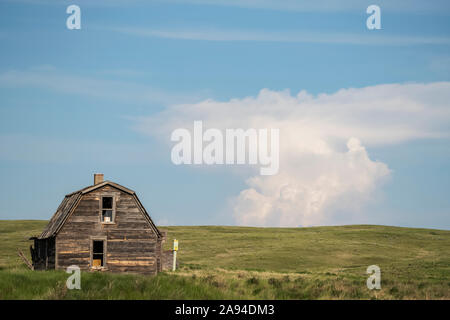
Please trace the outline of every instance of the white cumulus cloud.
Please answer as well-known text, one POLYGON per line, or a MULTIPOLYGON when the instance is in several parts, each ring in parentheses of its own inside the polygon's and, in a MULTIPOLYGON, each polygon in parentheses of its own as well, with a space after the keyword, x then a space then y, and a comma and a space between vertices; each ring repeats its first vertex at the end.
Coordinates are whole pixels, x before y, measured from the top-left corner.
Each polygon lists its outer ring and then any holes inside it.
POLYGON ((275 91, 264 89, 256 96, 222 102, 213 100, 206 100, 198 103, 170 106, 164 111, 151 117, 144 117, 137 120, 136 128, 144 133, 164 138, 168 143, 171 131, 177 128, 192 128, 193 120, 202 120, 205 127, 222 129, 231 128, 280 128, 280 169, 278 174, 273 176, 259 176, 257 168, 250 167, 242 174, 247 186, 233 200, 233 215, 237 224, 264 226, 300 226, 354 223, 364 214, 364 205, 373 199, 382 184, 391 175, 388 165, 376 159, 371 159, 368 150, 373 146, 401 143, 408 140, 424 138, 449 138, 450 112, 450 82, 440 82, 427 84, 389 84, 360 88, 342 89, 332 94, 311 95, 303 91, 294 96, 288 91, 275 91))
POLYGON ((309 154, 304 157, 294 157, 284 163, 279 175, 269 176, 255 176, 247 180, 249 188, 242 191, 234 202, 234 215, 238 224, 264 226, 304 226, 328 224, 336 220, 335 213, 339 212, 346 217, 338 217, 339 222, 345 220, 350 221, 352 213, 358 212, 362 205, 367 202, 379 183, 391 173, 386 164, 371 160, 358 139, 350 138, 347 143, 348 150, 344 152, 330 151, 326 154, 309 154))

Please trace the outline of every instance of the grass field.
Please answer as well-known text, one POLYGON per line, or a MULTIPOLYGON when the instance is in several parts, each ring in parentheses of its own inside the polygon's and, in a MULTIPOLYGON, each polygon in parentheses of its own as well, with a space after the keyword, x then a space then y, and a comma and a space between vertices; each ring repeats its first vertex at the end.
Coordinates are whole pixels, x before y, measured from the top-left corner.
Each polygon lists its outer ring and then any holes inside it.
POLYGON ((179 240, 179 256, 180 268, 175 272, 166 272, 154 277, 128 274, 82 273, 80 290, 68 290, 64 284, 69 275, 62 271, 29 271, 17 255, 18 248, 29 254, 29 236, 39 234, 47 221, 0 221, 0 299, 450 299, 450 231, 361 225, 353 226, 298 228, 258 228, 236 227, 166 227, 169 239, 167 245, 175 238, 179 240), (369 265, 378 265, 381 269, 381 290, 369 290, 366 286, 367 275, 366 270, 369 265))

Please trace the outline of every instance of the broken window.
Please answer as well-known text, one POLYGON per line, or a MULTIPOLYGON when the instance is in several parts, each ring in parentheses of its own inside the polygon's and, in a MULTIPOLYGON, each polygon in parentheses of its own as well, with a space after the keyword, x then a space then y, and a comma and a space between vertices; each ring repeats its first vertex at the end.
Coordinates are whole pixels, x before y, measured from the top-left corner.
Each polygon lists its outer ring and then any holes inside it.
POLYGON ((113 197, 107 196, 103 196, 101 202, 102 206, 101 211, 101 221, 106 223, 110 222, 114 222, 114 201, 113 197))
POLYGON ((104 261, 105 263, 104 254, 104 241, 102 240, 93 240, 92 249, 92 267, 104 267, 104 261))

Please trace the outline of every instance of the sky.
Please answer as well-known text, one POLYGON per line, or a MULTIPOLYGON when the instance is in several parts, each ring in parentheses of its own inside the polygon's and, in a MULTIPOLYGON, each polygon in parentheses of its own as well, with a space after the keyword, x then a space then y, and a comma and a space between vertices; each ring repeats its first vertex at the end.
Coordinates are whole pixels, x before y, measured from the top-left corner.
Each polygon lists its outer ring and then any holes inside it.
POLYGON ((446 1, 363 1, 226 0, 105 1, 0 0, 0 219, 49 219, 66 194, 92 184, 94 172, 104 173, 105 178, 135 190, 152 218, 160 225, 239 225, 300 227, 322 225, 371 224, 450 229, 450 3, 446 1), (171 160, 171 132, 180 127, 191 129, 195 120, 202 120, 205 127, 218 128, 280 128, 280 171, 276 176, 261 176, 253 166, 174 165, 171 160), (66 8, 73 3, 81 8, 81 30, 68 30, 66 8), (366 8, 374 3, 381 8, 381 30, 368 30, 366 8))

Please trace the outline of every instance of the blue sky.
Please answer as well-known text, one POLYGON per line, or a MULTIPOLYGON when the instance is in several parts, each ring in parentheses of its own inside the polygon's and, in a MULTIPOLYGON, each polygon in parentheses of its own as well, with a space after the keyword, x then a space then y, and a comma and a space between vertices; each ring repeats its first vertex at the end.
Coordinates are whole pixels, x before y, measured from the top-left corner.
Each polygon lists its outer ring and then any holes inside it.
MULTIPOLYGON (((236 172, 227 168, 201 168, 173 165, 170 159, 169 135, 141 128, 148 119, 158 119, 159 123, 173 123, 178 115, 167 111, 174 105, 185 104, 194 105, 207 99, 223 102, 257 96, 263 88, 277 93, 288 88, 292 96, 303 90, 318 98, 322 93, 332 96, 341 89, 375 87, 385 84, 429 84, 450 82, 450 4, 445 1, 380 1, 382 29, 369 31, 366 27, 366 9, 371 1, 283 1, 99 1, 94 5, 86 1, 0 1, 0 219, 49 219, 64 195, 92 183, 94 172, 103 172, 105 177, 135 190, 154 219, 161 224, 240 224, 233 212, 233 202, 248 185, 249 172, 236 172), (70 3, 81 6, 81 30, 68 30, 66 8, 70 3)), ((450 161, 449 126, 434 119, 426 123, 427 130, 439 126, 439 134, 431 137, 412 134, 406 138, 386 137, 371 138, 373 134, 365 133, 359 137, 372 162, 378 160, 390 168, 389 179, 363 195, 364 201, 351 194, 332 200, 340 202, 363 203, 353 219, 344 218, 346 207, 330 205, 322 219, 311 224, 373 223, 377 224, 450 229, 450 161)), ((445 99, 424 94, 420 99, 428 106, 445 99)), ((423 130, 419 116, 411 128, 418 131, 423 130)), ((346 148, 344 141, 333 150, 337 154, 346 148)), ((383 131, 383 126, 376 125, 373 130, 383 131)))

